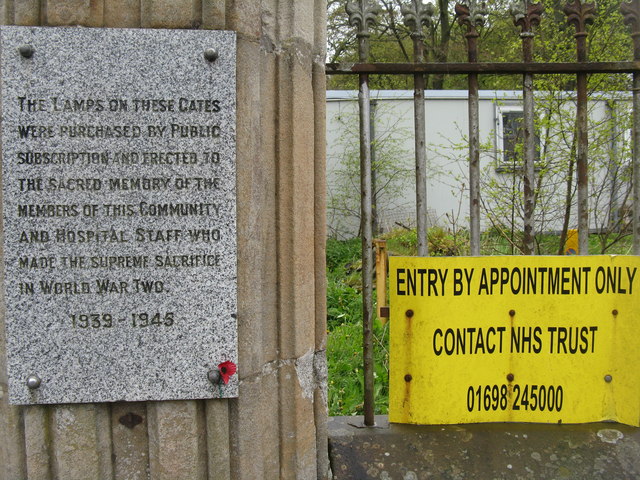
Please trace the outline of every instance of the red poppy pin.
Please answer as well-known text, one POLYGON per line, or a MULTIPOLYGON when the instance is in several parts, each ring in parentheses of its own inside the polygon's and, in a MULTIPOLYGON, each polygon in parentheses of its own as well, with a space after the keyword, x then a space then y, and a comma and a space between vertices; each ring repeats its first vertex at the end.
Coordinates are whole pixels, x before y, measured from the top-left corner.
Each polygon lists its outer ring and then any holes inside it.
POLYGON ((218 369, 221 378, 225 385, 229 383, 229 378, 236 373, 237 367, 233 362, 229 361, 224 361, 218 365, 218 369))

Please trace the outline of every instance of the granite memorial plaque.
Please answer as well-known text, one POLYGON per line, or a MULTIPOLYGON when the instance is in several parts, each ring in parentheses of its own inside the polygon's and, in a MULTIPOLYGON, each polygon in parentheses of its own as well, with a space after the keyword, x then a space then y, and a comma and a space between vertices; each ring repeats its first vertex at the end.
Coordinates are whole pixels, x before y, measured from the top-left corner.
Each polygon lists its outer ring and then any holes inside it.
POLYGON ((236 188, 235 171, 236 54, 235 33, 215 31, 2 27, 0 56, 2 119, 4 262, 9 398, 12 404, 64 403, 237 397, 237 375, 218 375, 221 368, 232 374, 237 360, 236 188))

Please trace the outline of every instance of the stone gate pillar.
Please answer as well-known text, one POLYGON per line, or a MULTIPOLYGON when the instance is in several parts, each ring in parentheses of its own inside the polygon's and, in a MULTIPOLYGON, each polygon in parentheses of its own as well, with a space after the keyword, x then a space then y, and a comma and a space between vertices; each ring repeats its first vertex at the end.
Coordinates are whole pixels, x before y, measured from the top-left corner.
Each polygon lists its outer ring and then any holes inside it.
POLYGON ((0 333, 0 479, 15 480, 151 479, 155 480, 327 478, 324 243, 325 235, 324 121, 325 101, 324 57, 326 8, 325 0, 63 0, 1 0, 0 23, 6 25, 62 27, 234 30, 237 34, 237 212, 239 395, 235 399, 20 406, 8 405, 4 327, 0 333))

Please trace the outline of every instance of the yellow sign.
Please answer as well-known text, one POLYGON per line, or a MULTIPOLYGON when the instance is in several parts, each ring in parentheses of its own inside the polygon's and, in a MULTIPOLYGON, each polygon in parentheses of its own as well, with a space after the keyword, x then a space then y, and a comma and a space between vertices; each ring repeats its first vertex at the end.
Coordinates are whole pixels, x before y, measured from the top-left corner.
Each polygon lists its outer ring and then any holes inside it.
POLYGON ((399 423, 442 424, 494 422, 582 423, 609 420, 640 426, 640 256, 563 256, 505 257, 390 257, 391 350, 390 355, 390 421, 399 423))

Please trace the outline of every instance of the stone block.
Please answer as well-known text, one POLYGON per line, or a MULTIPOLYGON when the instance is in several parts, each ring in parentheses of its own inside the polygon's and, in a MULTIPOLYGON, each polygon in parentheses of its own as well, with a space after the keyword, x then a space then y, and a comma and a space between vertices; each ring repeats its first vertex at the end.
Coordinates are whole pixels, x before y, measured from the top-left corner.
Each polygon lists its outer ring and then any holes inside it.
POLYGON ((313 101, 310 77, 310 67, 302 66, 304 54, 291 47, 279 57, 280 81, 278 87, 280 102, 278 114, 279 121, 278 144, 278 194, 279 204, 278 229, 280 250, 279 254, 280 314, 280 350, 283 358, 296 358, 313 348, 315 341, 314 317, 315 313, 315 279, 310 265, 314 264, 314 250, 304 245, 314 245, 314 183, 313 176, 314 166, 314 134, 313 101))
POLYGON ((317 474, 316 442, 313 405, 312 369, 304 368, 305 359, 298 359, 295 364, 285 364, 280 368, 278 377, 281 398, 287 398, 286 402, 281 400, 280 409, 281 466, 282 478, 315 478, 317 474))
POLYGON ((148 480, 148 474, 149 457, 148 422, 146 404, 139 402, 133 403, 116 403, 112 405, 110 429, 112 433, 113 444, 115 480, 148 480))
POLYGON ((240 393, 238 399, 230 400, 231 424, 231 448, 232 452, 231 467, 232 479, 237 480, 271 479, 288 478, 281 475, 280 464, 280 430, 278 422, 280 403, 289 399, 279 399, 277 364, 273 363, 264 366, 263 373, 243 380, 240 385, 240 393))
POLYGON ((14 20, 12 24, 24 26, 36 26, 40 24, 40 6, 41 2, 38 0, 19 0, 13 2, 14 14, 14 20))
POLYGON ((263 49, 267 52, 273 52, 276 48, 275 46, 279 43, 278 38, 278 11, 277 0, 264 0, 262 3, 262 13, 261 42, 263 49))
POLYGON ((52 462, 54 471, 58 477, 67 480, 98 480, 102 479, 99 455, 106 455, 110 459, 110 452, 100 452, 99 447, 96 417, 96 405, 59 405, 51 408, 51 433, 49 440, 52 453, 52 462))
POLYGON ((376 428, 362 428, 363 416, 331 417, 329 424, 331 462, 335 479, 388 478, 411 478, 544 479, 582 480, 587 479, 623 479, 640 478, 640 432, 638 428, 614 423, 562 424, 495 423, 456 425, 406 425, 389 423, 386 416, 375 416, 376 428))
MULTIPOLYGON (((314 204, 315 212, 326 212, 326 121, 325 117, 326 105, 326 76, 324 70, 324 61, 321 65, 317 60, 313 65, 312 78, 314 105, 314 204)), ((326 349, 326 272, 326 216, 317 214, 314 216, 315 250, 315 346, 316 351, 322 351, 326 349)))
POLYGON ((209 480, 231 480, 231 462, 229 412, 229 400, 220 399, 205 401, 206 427, 206 436, 209 480))
POLYGON ((46 24, 50 26, 63 26, 78 25, 94 27, 102 26, 104 21, 103 12, 103 0, 67 0, 63 1, 55 0, 45 0, 45 12, 46 24))
POLYGON ((0 0, 0 25, 5 25, 12 24, 14 15, 12 10, 13 6, 12 4, 13 0, 0 0))
POLYGON ((226 28, 226 8, 224 0, 202 0, 202 28, 209 29, 221 30, 226 28))
MULTIPOLYGON (((275 360, 277 347, 276 306, 275 300, 277 280, 275 266, 276 257, 272 219, 276 216, 274 195, 275 155, 272 141, 275 118, 269 107, 273 101, 271 92, 267 97, 263 95, 261 72, 255 65, 260 65, 263 57, 258 44, 240 38, 238 44, 238 56, 247 60, 238 63, 238 121, 237 128, 238 196, 244 200, 238 203, 238 293, 239 303, 238 332, 239 348, 243 353, 240 359, 240 373, 242 377, 258 373, 264 363, 275 360)), ((267 89, 271 80, 266 80, 267 89)))
POLYGON ((170 401, 166 402, 156 402, 148 404, 149 428, 150 477, 156 480, 198 480, 206 478, 207 464, 206 456, 205 421, 204 406, 202 402, 190 401, 170 401))
POLYGON ((281 10, 283 16, 279 19, 280 25, 286 28, 281 28, 281 41, 285 41, 295 39, 313 45, 314 40, 316 15, 315 0, 298 0, 287 4, 288 13, 281 10), (286 32, 286 36, 282 35, 286 32))
POLYGON ((239 35, 249 40, 257 42, 260 38, 261 34, 261 19, 262 15, 260 2, 253 0, 227 0, 227 28, 236 31, 239 35))
POLYGON ((141 0, 104 0, 104 27, 131 28, 136 28, 141 26, 141 0))
POLYGON ((169 29, 192 28, 199 26, 201 19, 201 12, 198 12, 198 16, 194 18, 194 1, 200 2, 197 0, 141 0, 142 24, 143 28, 162 28, 169 29))
MULTIPOLYGON (((2 438, 0 442, 0 479, 5 480, 18 480, 27 479, 27 463, 24 433, 24 426, 22 413, 20 407, 10 406, 7 402, 7 388, 6 384, 0 384, 0 392, 2 392, 2 398, 0 398, 0 432, 2 432, 2 438)), ((0 358, 5 357, 2 354, 0 358)))
POLYGON ((28 477, 31 480, 46 480, 52 478, 52 473, 50 469, 51 459, 49 453, 49 446, 47 440, 49 437, 49 424, 48 419, 49 407, 41 406, 33 406, 24 408, 25 442, 28 477))
POLYGON ((327 445, 328 431, 328 415, 327 406, 326 387, 324 390, 317 388, 314 393, 314 414, 316 438, 317 464, 317 480, 325 480, 329 478, 330 468, 327 445))
POLYGON ((315 0, 314 23, 314 39, 313 43, 314 47, 314 54, 316 57, 320 57, 319 62, 322 66, 323 72, 324 70, 325 58, 326 54, 327 8, 326 0, 315 0))

